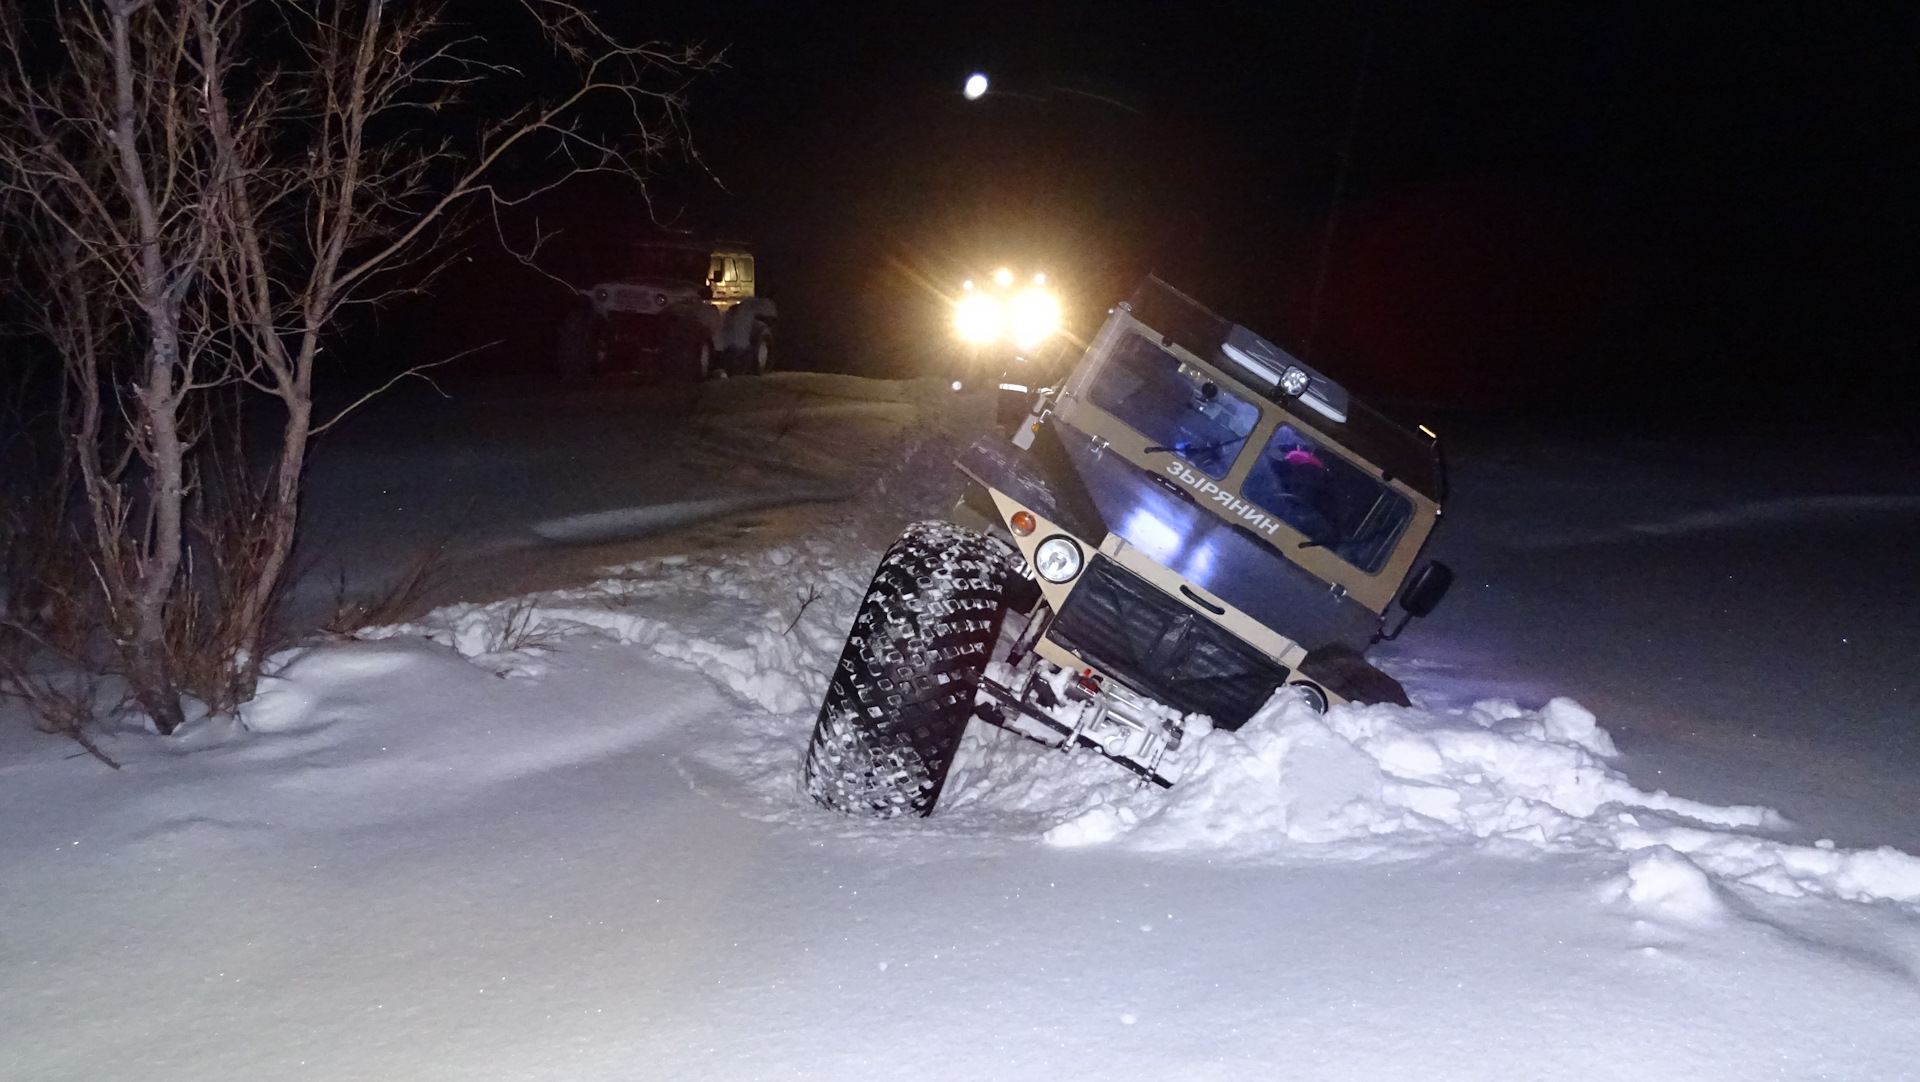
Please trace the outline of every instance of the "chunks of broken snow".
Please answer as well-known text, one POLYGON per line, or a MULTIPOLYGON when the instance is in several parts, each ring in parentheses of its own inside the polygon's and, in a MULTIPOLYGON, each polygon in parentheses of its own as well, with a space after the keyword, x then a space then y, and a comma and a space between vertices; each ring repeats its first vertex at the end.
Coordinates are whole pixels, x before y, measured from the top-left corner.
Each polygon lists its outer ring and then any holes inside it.
POLYGON ((1664 844, 1656 844, 1634 851, 1623 875, 1608 882, 1601 892, 1604 899, 1623 902, 1641 914, 1677 923, 1698 924, 1712 921, 1723 915, 1727 908, 1721 894, 1705 871, 1683 854, 1664 844))
POLYGON ((1787 825, 1770 809, 1747 806, 1720 807, 1636 788, 1606 761, 1616 750, 1591 713, 1565 697, 1532 711, 1494 700, 1452 715, 1395 706, 1340 707, 1319 715, 1297 697, 1282 692, 1237 732, 1213 731, 1191 746, 1180 784, 1164 794, 1143 793, 1095 806, 1045 834, 1052 845, 1115 844, 1152 851, 1202 850, 1229 856, 1308 855, 1347 857, 1470 842, 1496 851, 1621 852, 1631 857, 1615 893, 1629 904, 1678 919, 1698 920, 1718 910, 1717 882, 1737 884, 1775 894, 1920 903, 1920 859, 1889 848, 1853 852, 1788 844, 1754 832, 1787 825))
MULTIPOLYGON (((1608 889, 1634 909, 1690 921, 1711 913, 1726 883, 1786 896, 1814 895, 1920 904, 1920 860, 1891 849, 1856 852, 1786 844, 1758 833, 1785 825, 1776 813, 1759 807, 1721 807, 1638 789, 1608 763, 1615 746, 1591 713, 1567 698, 1535 711, 1494 700, 1453 715, 1388 706, 1338 708, 1319 716, 1291 695, 1278 695, 1237 733, 1190 731, 1180 784, 1170 791, 1144 790, 1097 755, 1060 756, 982 725, 970 728, 940 803, 948 827, 1045 838, 1061 846, 1105 845, 1239 857, 1316 855, 1341 860, 1465 843, 1503 852, 1596 852, 1629 865, 1608 889), (1697 889, 1686 868, 1697 869, 1710 890, 1697 889)), ((842 538, 758 552, 650 559, 618 568, 591 586, 485 605, 449 605, 412 624, 372 630, 364 637, 426 636, 504 678, 543 678, 569 642, 618 642, 704 673, 744 706, 732 729, 713 733, 691 757, 748 783, 773 815, 800 798, 790 780, 874 554, 842 538)))
POLYGON ((674 556, 636 561, 587 586, 483 604, 457 603, 438 608, 417 622, 373 628, 359 634, 368 639, 423 637, 452 648, 472 662, 503 677, 540 677, 548 671, 542 656, 565 641, 579 638, 609 640, 667 658, 708 675, 748 704, 777 715, 816 709, 864 580, 846 569, 850 561, 833 545, 816 543, 738 555, 718 554, 699 560, 674 556))

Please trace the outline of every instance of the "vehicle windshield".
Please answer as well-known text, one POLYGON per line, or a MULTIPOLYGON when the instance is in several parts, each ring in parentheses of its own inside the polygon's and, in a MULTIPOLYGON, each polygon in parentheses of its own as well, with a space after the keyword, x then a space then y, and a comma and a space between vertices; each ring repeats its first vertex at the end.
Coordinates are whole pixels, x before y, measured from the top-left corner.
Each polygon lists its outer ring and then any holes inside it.
POLYGON ((640 276, 699 283, 707 280, 710 268, 710 253, 704 249, 676 247, 669 245, 639 245, 634 251, 634 273, 640 276))
POLYGON ((1307 537, 1306 545, 1324 547, 1367 573, 1378 572, 1410 519, 1413 507, 1408 499, 1290 425, 1280 424, 1241 486, 1243 498, 1275 515, 1307 537))
POLYGON ((1260 416, 1258 406, 1219 385, 1200 367, 1188 364, 1144 336, 1130 333, 1117 345, 1088 391, 1092 402, 1152 441, 1149 451, 1171 451, 1215 480, 1228 472, 1260 416))

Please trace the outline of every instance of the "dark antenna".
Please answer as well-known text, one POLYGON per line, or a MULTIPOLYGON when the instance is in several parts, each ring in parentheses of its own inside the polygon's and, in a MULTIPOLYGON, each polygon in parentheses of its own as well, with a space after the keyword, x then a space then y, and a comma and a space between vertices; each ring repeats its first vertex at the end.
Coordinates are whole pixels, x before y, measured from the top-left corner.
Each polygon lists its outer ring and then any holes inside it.
POLYGON ((1320 248, 1316 279, 1312 296, 1307 330, 1302 349, 1302 360, 1312 361, 1313 347, 1321 316, 1333 242, 1349 173, 1352 154, 1372 48, 1379 20, 1377 15, 1369 20, 1357 68, 1348 118, 1342 141, 1331 198, 1320 248))

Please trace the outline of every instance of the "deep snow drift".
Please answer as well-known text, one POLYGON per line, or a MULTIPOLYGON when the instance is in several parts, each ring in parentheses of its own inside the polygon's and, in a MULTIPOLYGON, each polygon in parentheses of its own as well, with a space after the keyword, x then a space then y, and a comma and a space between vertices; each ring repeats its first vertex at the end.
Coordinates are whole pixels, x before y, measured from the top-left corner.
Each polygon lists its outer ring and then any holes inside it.
MULTIPOLYGON (((1244 728, 1191 741, 1174 791, 1147 789, 1099 758, 1051 752, 976 724, 935 818, 874 823, 823 813, 799 794, 798 768, 819 695, 881 544, 901 522, 936 509, 947 488, 938 466, 954 433, 935 424, 894 444, 891 469, 858 480, 859 502, 817 505, 770 542, 755 537, 622 561, 585 582, 486 603, 460 603, 348 640, 288 651, 239 722, 207 722, 177 742, 117 734, 117 776, 14 724, 0 732, 0 906, 0 1078, 192 1078, 848 1078, 936 1071, 953 1078, 1725 1078, 1920 1078, 1920 860, 1896 850, 1803 839, 1777 812, 1642 788, 1624 774, 1604 721, 1567 697, 1459 702, 1459 674, 1424 662, 1416 630, 1390 661, 1422 705, 1313 711, 1281 695, 1244 728)), ((540 525, 594 513, 564 506, 540 525)), ((679 496, 655 515, 692 514, 679 496)))
MULTIPOLYGON (((1887 847, 1861 852, 1787 844, 1755 832, 1786 825, 1777 813, 1762 807, 1718 807, 1660 792, 1641 792, 1607 764, 1616 748, 1591 713, 1569 698, 1555 698, 1536 711, 1494 699, 1451 713, 1387 705, 1333 708, 1325 717, 1284 691, 1239 732, 1209 731, 1175 760, 1182 781, 1171 793, 1140 784, 1094 755, 1072 756, 1040 749, 984 725, 971 728, 940 818, 986 833, 1020 836, 1038 829, 1046 842, 1064 847, 1113 843, 1132 849, 1246 859, 1360 859, 1478 841, 1487 852, 1627 854, 1627 898, 1700 912, 1718 906, 1712 883, 1736 884, 1775 894, 1920 904, 1920 860, 1887 847)), ((557 645, 574 636, 604 637, 692 666, 780 725, 748 717, 727 740, 709 736, 694 761, 751 784, 766 816, 812 815, 795 788, 798 749, 813 718, 874 554, 817 544, 697 561, 672 557, 635 564, 583 590, 437 611, 420 624, 375 629, 368 638, 428 637, 504 677, 541 677, 545 649, 507 650, 509 639, 557 645), (793 583, 806 583, 819 605, 783 618, 806 601, 793 583)))

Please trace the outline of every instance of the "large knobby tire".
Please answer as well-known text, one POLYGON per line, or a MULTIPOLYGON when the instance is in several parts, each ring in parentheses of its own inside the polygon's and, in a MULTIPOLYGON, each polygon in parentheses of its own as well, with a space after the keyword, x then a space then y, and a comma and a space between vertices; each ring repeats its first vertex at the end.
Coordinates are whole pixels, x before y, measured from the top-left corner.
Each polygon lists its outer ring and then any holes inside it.
POLYGON ((885 554, 865 596, 832 679, 811 740, 804 770, 805 790, 821 806, 851 814, 884 818, 907 814, 928 815, 938 799, 963 732, 973 713, 976 689, 997 637, 1018 556, 1006 543, 945 522, 921 522, 909 527, 885 554))

